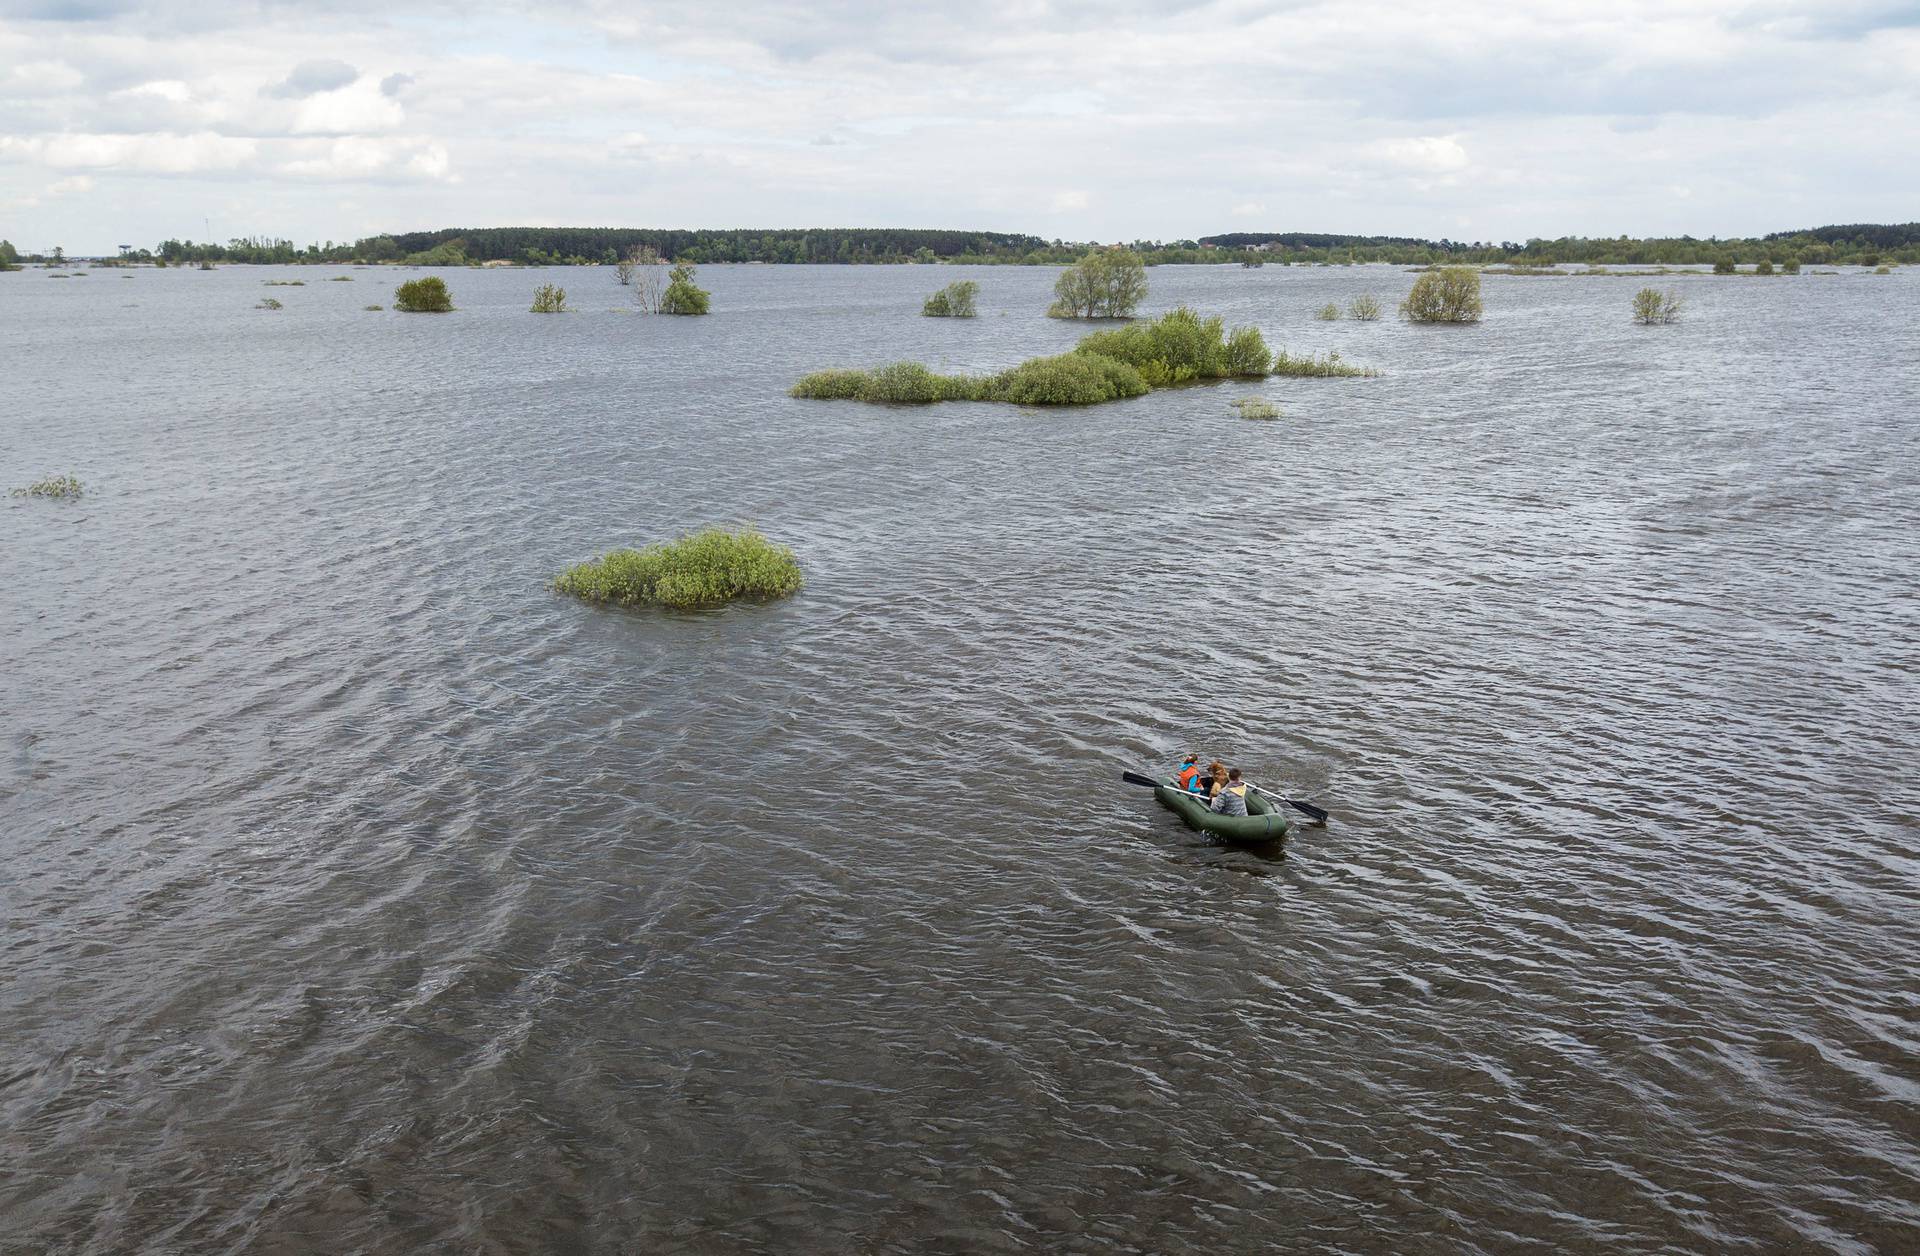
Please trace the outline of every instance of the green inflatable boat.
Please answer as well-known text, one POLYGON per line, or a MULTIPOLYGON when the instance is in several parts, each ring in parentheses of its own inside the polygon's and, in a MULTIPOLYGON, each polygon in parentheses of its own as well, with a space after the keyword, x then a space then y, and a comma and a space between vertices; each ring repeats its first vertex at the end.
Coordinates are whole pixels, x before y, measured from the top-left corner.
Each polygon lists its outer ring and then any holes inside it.
POLYGON ((1229 816, 1213 813, 1205 800, 1178 787, 1171 778, 1165 778, 1155 789, 1156 799, 1180 816, 1189 827, 1230 842, 1260 844, 1283 842, 1289 829, 1289 821, 1263 796, 1249 789, 1247 797, 1249 816, 1229 816))

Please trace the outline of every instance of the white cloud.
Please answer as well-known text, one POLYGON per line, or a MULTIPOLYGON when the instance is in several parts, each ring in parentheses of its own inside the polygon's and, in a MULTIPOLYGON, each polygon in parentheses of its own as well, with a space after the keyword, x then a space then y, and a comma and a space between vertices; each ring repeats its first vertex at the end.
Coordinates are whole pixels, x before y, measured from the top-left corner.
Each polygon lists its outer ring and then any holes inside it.
POLYGON ((1268 212, 1267 206, 1260 202, 1243 202, 1235 205, 1228 211, 1231 216, 1244 218, 1265 216, 1268 212))
POLYGON ((298 104, 291 126, 292 133, 302 135, 350 135, 391 130, 400 126, 405 121, 405 112, 397 100, 382 91, 371 80, 362 80, 345 88, 309 95, 298 104))
POLYGON ((1050 199, 1050 207, 1055 211, 1081 210, 1087 208, 1089 201, 1088 193, 1083 190, 1062 190, 1054 193, 1050 199))
POLYGON ((0 154, 24 158, 55 169, 90 169, 175 175, 235 169, 245 164, 259 147, 254 140, 205 132, 196 134, 161 133, 142 135, 91 134, 82 133, 23 138, 8 136, 0 137, 0 154))
POLYGON ((1419 136, 1377 140, 1366 146, 1364 151, 1369 155, 1388 164, 1416 172, 1432 174, 1446 174, 1464 169, 1468 164, 1467 152, 1457 139, 1450 136, 1419 136))

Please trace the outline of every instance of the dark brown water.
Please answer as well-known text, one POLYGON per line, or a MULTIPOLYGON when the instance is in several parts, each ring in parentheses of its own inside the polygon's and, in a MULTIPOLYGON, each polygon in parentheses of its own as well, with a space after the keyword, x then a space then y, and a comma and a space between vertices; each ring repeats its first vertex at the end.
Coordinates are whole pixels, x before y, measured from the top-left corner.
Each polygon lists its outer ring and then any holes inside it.
POLYGON ((1920 1245, 1920 864, 1913 771, 1920 752, 1919 282, 1912 275, 1673 280, 1691 308, 1677 327, 1631 326, 1632 279, 1490 279, 1479 328, 1314 322, 1315 307, 1370 290, 1392 306, 1412 280, 1389 268, 1152 271, 1152 310, 1187 300, 1297 350, 1337 348, 1385 376, 1200 387, 1068 414, 961 405, 899 410, 786 399, 803 369, 906 358, 981 370, 1068 346, 1081 330, 1041 318, 1053 271, 985 269, 978 321, 915 317, 949 269, 709 268, 710 319, 624 316, 609 271, 451 273, 456 315, 375 314, 398 275, 320 270, 0 275, 0 462, 6 487, 73 470, 82 502, 0 500, 0 1250, 11 1252, 822 1251, 1895 1252, 1920 1245), (543 582, 568 561, 708 522, 753 521, 801 554, 809 585, 789 603, 697 614, 604 612, 554 597, 543 582), (1335 811, 1276 858, 1210 846, 1118 777, 1195 746, 1335 811), (543 278, 561 281, 584 312, 545 319, 524 312, 543 278), (1240 422, 1226 403, 1256 393, 1282 404, 1281 422, 1240 422))

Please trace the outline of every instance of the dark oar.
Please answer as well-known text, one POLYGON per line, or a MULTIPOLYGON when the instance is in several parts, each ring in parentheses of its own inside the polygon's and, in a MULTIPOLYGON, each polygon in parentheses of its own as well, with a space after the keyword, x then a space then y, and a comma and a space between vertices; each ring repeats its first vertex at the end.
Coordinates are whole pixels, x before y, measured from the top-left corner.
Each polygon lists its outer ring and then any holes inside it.
MULTIPOLYGON (((1285 803, 1320 823, 1325 823, 1331 813, 1313 804, 1297 800, 1254 786, 1249 785, 1251 789, 1270 799, 1285 803)), ((1123 780, 1133 784, 1156 788, 1165 783, 1132 771, 1122 771, 1123 780)))

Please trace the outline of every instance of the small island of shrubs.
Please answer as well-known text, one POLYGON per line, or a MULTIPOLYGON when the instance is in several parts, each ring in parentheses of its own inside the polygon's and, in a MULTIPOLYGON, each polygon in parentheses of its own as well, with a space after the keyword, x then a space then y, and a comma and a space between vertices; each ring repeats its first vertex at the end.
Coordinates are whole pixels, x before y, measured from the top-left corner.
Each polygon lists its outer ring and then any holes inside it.
POLYGON ((1479 321, 1484 310, 1480 295, 1481 283, 1478 272, 1466 267, 1439 267, 1419 275, 1409 295, 1401 304, 1401 312, 1408 321, 1424 323, 1469 323, 1479 321))
POLYGON ((621 549, 569 568, 553 580, 554 590, 594 603, 627 606, 659 605, 679 609, 715 607, 737 600, 770 600, 793 595, 804 583, 797 560, 789 548, 772 543, 751 527, 733 530, 711 526, 669 542, 653 544, 639 550, 621 549))
POLYGON ((436 276, 430 276, 402 283, 396 288, 393 309, 409 312, 450 312, 454 309, 448 288, 443 280, 436 276))
POLYGON ((1270 351, 1256 327, 1226 329, 1221 318, 1204 318, 1189 308, 1179 307, 1155 320, 1089 334, 1069 353, 1033 359, 991 376, 939 375, 919 363, 902 362, 870 370, 843 369, 814 372, 800 379, 789 392, 794 398, 913 404, 960 400, 1005 402, 1022 405, 1083 405, 1140 396, 1152 390, 1195 381, 1265 377, 1272 374, 1311 376, 1363 376, 1377 373, 1342 362, 1337 355, 1296 357, 1270 351))

